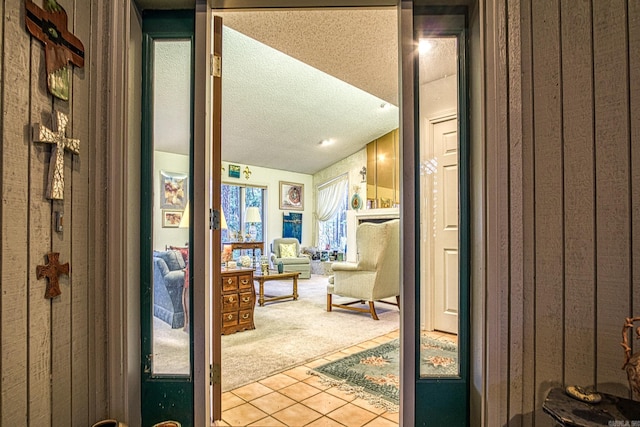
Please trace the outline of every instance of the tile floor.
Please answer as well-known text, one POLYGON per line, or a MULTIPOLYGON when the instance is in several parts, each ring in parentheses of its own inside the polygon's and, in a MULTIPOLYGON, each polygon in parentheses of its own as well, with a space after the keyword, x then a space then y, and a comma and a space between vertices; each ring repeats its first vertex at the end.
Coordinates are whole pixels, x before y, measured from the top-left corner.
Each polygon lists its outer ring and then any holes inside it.
MULTIPOLYGON (((326 427, 390 427, 399 425, 399 413, 386 411, 370 404, 365 400, 346 393, 335 387, 330 387, 322 384, 318 377, 307 373, 309 369, 366 349, 382 344, 398 337, 400 332, 395 331, 294 368, 224 393, 222 397, 222 421, 217 422, 215 426, 252 426, 275 427, 279 426, 298 427, 306 426, 311 427, 321 426, 326 427)), ((440 333, 429 333, 430 336, 441 337, 445 335, 440 333)))

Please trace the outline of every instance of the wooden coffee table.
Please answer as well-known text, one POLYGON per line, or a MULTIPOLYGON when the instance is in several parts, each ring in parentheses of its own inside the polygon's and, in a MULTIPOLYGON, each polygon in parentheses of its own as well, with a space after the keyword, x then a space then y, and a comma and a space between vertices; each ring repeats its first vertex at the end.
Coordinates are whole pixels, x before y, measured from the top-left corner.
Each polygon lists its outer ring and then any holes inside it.
POLYGON ((253 280, 259 282, 259 298, 258 300, 259 306, 264 306, 264 303, 267 302, 291 298, 294 300, 298 299, 297 283, 300 272, 290 272, 278 273, 272 270, 268 275, 254 274, 253 280), (273 280, 285 280, 288 279, 293 279, 293 293, 289 295, 277 296, 265 298, 264 291, 264 283, 273 280))

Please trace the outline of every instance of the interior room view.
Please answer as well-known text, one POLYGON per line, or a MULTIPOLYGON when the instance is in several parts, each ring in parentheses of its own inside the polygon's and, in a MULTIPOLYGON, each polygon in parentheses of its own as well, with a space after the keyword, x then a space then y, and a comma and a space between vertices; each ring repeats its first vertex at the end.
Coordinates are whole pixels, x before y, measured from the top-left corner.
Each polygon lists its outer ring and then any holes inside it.
MULTIPOLYGON (((256 422, 272 425, 300 425, 304 418, 349 424, 358 420, 377 425, 397 425, 399 400, 400 250, 399 245, 400 161, 397 59, 397 13, 394 7, 369 9, 248 12, 219 11, 223 18, 222 153, 221 176, 222 360, 223 424, 244 425, 256 422), (360 372, 354 362, 382 356, 386 366, 360 372), (304 29, 305 37, 283 36, 278 27, 304 29), (374 36, 366 29, 379 28, 374 36)), ((189 257, 189 78, 191 55, 188 40, 168 39, 154 42, 153 235, 153 372, 158 375, 190 374, 188 313, 189 257)), ((427 246, 424 257, 422 310, 427 314, 421 327, 424 350, 423 376, 457 375, 457 152, 457 55, 456 38, 425 38, 421 48, 421 87, 425 119, 422 188, 425 216, 421 239, 427 246)))

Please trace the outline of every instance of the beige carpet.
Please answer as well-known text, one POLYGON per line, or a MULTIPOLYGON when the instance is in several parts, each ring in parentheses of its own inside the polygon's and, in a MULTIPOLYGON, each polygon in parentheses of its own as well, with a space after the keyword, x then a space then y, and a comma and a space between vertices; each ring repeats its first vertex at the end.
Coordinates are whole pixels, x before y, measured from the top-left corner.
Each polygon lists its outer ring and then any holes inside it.
MULTIPOLYGON (((268 303, 263 308, 256 305, 254 314, 256 329, 222 336, 222 389, 226 391, 266 377, 349 346, 386 334, 399 328, 399 312, 397 306, 375 303, 380 321, 375 321, 367 314, 335 309, 331 312, 326 312, 326 276, 312 275, 311 279, 299 279, 299 301, 289 299, 268 303)), ((188 372, 187 334, 180 329, 172 330, 164 322, 154 319, 154 332, 156 336, 156 348, 154 354, 156 372, 175 373, 188 372)), ((283 295, 291 293, 291 281, 270 281, 265 284, 265 294, 270 295, 283 295)), ((341 302, 340 298, 334 298, 335 302, 341 302)))

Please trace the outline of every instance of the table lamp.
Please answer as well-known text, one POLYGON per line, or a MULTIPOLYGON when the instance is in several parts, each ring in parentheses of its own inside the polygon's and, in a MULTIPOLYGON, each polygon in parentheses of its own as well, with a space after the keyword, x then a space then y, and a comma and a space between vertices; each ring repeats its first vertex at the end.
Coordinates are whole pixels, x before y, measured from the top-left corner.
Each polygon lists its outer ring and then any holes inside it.
POLYGON ((186 206, 183 212, 182 217, 179 224, 179 228, 189 228, 190 220, 189 218, 190 214, 190 209, 189 202, 187 202, 186 206))
POLYGON ((255 224, 261 223, 260 209, 257 207, 247 207, 245 214, 245 224, 249 224, 249 228, 248 231, 252 241, 256 240, 257 233, 257 229, 255 224))
POLYGON ((228 228, 224 212, 224 211, 221 207, 220 213, 221 212, 220 230, 227 230, 228 228))

